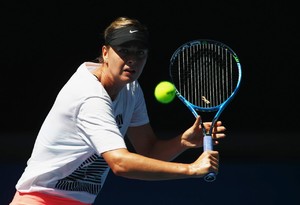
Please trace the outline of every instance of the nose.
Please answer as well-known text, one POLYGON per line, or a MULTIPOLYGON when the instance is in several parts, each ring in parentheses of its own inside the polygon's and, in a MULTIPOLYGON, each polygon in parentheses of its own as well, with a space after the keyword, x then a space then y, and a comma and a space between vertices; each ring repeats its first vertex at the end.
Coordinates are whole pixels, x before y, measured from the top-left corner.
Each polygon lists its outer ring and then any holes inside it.
POLYGON ((126 60, 126 64, 132 65, 133 64, 136 62, 136 58, 132 55, 131 55, 127 57, 126 60))

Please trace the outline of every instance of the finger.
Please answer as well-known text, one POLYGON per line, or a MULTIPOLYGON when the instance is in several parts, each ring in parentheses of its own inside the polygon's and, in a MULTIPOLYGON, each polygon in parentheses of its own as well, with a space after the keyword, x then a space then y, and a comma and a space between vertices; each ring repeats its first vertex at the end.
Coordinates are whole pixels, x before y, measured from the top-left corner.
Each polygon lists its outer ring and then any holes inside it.
POLYGON ((213 133, 223 132, 226 131, 226 127, 224 126, 215 126, 213 129, 213 133))
POLYGON ((226 134, 224 133, 217 133, 219 134, 215 133, 211 135, 213 136, 212 137, 214 140, 217 139, 225 138, 226 136, 226 134))
MULTIPOLYGON (((225 131, 225 127, 223 126, 222 125, 222 121, 217 121, 214 125, 213 129, 213 133, 216 132, 225 131)), ((212 122, 204 122, 203 124, 205 128, 207 131, 211 128, 212 124, 212 122)))
POLYGON ((218 145, 219 143, 219 142, 214 140, 214 142, 213 140, 214 145, 218 145))
POLYGON ((216 164, 217 163, 212 163, 212 165, 210 169, 210 171, 216 173, 214 174, 218 174, 219 168, 219 164, 218 163, 216 164))
POLYGON ((197 116, 196 120, 195 121, 193 126, 195 127, 199 127, 199 126, 201 123, 201 116, 197 116))
POLYGON ((203 124, 206 130, 209 130, 211 126, 211 122, 204 122, 203 124))
POLYGON ((219 165, 219 156, 217 152, 215 151, 211 151, 209 156, 210 170, 210 171, 218 173, 219 165))
POLYGON ((220 126, 222 125, 222 121, 217 121, 215 125, 220 126))

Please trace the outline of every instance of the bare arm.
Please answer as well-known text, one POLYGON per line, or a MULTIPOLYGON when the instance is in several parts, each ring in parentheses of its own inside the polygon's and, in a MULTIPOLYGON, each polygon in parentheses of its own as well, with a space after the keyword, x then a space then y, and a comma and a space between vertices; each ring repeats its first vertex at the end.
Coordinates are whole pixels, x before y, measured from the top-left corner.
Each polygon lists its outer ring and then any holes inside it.
POLYGON ((194 177, 202 177, 206 174, 211 171, 216 172, 218 171, 218 152, 216 151, 205 152, 200 156, 198 160, 191 164, 187 164, 163 161, 147 157, 137 154, 129 152, 127 149, 116 149, 118 150, 109 151, 102 154, 104 158, 109 165, 114 174, 124 177, 129 178, 145 180, 159 180, 178 179, 194 177))
MULTIPOLYGON (((145 125, 137 127, 130 127, 127 132, 128 137, 138 154, 161 160, 168 161, 172 160, 179 155, 184 151, 190 148, 194 148, 201 147, 203 143, 203 136, 200 124, 200 118, 197 118, 192 126, 183 133, 177 136, 167 140, 162 140, 157 137, 149 123, 145 125)), ((226 130, 225 128, 219 120, 213 130, 213 138, 216 139, 224 138, 226 134, 222 133, 226 130)), ((208 130, 212 123, 204 123, 205 128, 208 130)), ((215 144, 218 144, 218 141, 215 141, 215 144)))
POLYGON ((142 126, 136 127, 130 127, 127 132, 127 135, 130 141, 138 154, 149 157, 157 159, 166 161, 170 161, 175 158, 175 157, 181 153, 186 150, 186 147, 182 146, 181 141, 181 135, 167 140, 163 140, 158 138, 153 131, 151 126, 149 125, 151 124, 147 124, 142 126))
MULTIPOLYGON (((183 151, 189 148, 202 146, 202 140, 203 136, 200 124, 200 118, 197 118, 194 124, 181 135, 169 140, 159 140, 155 135, 150 124, 128 129, 128 135, 138 154, 129 152, 127 149, 119 149, 103 153, 102 155, 111 168, 113 172, 117 175, 129 178, 148 180, 158 180, 177 179, 195 177, 202 177, 210 172, 218 173, 218 158, 219 156, 217 151, 205 151, 192 163, 188 164, 173 162, 168 162, 168 160, 172 159, 183 151)), ((224 131, 225 127, 221 126, 215 131, 224 131)), ((215 134, 216 138, 224 137, 224 134, 215 134)))

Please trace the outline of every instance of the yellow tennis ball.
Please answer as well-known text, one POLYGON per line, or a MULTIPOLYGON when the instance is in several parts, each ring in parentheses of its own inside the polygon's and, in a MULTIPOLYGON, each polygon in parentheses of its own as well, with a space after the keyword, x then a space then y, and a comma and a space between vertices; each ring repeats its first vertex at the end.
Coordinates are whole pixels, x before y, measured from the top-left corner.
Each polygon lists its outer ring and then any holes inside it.
POLYGON ((166 104, 172 102, 175 97, 176 94, 175 93, 176 89, 174 85, 171 82, 167 81, 163 81, 156 85, 154 93, 156 99, 161 103, 162 103, 166 104))

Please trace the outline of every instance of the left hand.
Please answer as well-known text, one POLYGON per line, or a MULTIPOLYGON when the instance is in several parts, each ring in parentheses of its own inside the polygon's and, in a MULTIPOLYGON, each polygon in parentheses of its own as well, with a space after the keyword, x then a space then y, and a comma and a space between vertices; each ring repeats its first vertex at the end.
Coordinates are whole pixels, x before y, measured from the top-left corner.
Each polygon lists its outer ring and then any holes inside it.
MULTIPOLYGON (((188 129, 184 132, 181 138, 181 144, 187 148, 195 148, 203 146, 203 138, 202 127, 200 123, 201 119, 199 115, 196 119, 194 124, 188 129)), ((223 126, 221 121, 217 121, 214 126, 212 136, 215 145, 220 143, 215 139, 220 139, 225 137, 226 136, 224 133, 227 129, 223 126)), ((203 125, 204 126, 206 131, 208 131, 209 130, 211 126, 211 122, 204 122, 203 125)))

